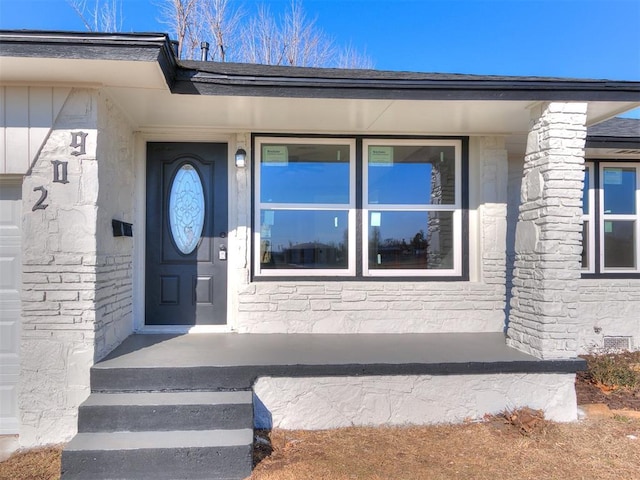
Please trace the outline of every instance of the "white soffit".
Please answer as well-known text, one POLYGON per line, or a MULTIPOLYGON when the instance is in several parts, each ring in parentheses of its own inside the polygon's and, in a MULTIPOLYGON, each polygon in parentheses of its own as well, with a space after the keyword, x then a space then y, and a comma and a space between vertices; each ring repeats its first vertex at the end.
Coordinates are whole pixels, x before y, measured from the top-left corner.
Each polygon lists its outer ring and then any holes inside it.
POLYGON ((159 64, 155 61, 92 60, 84 59, 54 58, 0 57, 0 83, 8 84, 33 85, 45 84, 50 85, 89 85, 168 90, 164 76, 159 64))
POLYGON ((174 95, 146 90, 108 89, 109 96, 124 110, 138 129, 183 127, 192 128, 214 128, 235 130, 274 132, 345 133, 446 134, 506 134, 527 130, 529 126, 529 102, 521 101, 430 101, 300 98, 174 95))
MULTIPOLYGON (((525 134, 530 128, 530 108, 534 103, 527 101, 448 100, 391 100, 222 96, 172 94, 167 90, 109 88, 108 93, 127 114, 137 129, 168 128, 192 128, 238 130, 260 132, 277 132, 371 134, 496 135, 525 134)), ((635 104, 627 102, 590 102, 587 123, 591 125, 633 108, 635 104)))

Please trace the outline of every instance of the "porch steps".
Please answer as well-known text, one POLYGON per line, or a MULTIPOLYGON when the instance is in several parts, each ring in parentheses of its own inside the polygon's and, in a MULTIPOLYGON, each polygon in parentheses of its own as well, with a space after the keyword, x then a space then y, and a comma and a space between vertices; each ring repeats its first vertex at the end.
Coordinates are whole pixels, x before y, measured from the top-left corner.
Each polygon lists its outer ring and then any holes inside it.
POLYGON ((62 479, 197 479, 240 480, 250 475, 252 463, 253 424, 252 390, 237 391, 186 391, 94 392, 79 408, 78 433, 64 449, 62 457, 62 479))
POLYGON ((129 393, 94 393, 79 407, 78 432, 101 432, 124 431, 138 432, 151 431, 210 430, 252 428, 252 395, 250 391, 236 392, 151 392, 129 393))

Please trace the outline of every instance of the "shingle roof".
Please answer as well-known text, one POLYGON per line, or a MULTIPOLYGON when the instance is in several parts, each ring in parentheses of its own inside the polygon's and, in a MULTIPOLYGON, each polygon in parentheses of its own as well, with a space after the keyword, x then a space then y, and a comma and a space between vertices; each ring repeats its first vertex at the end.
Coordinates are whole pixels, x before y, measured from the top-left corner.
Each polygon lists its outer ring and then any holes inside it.
POLYGON ((562 101, 593 101, 640 102, 640 81, 573 79, 545 77, 454 74, 274 66, 250 64, 186 61, 177 61, 169 35, 154 33, 125 34, 32 31, 0 31, 0 56, 63 59, 157 61, 162 69, 168 86, 172 93, 227 96, 261 96, 268 97, 426 100, 562 101))
POLYGON ((244 77, 261 77, 282 78, 287 77, 303 79, 364 80, 382 81, 411 80, 415 81, 434 80, 500 81, 514 81, 561 82, 573 81, 580 82, 606 82, 610 80, 598 79, 585 79, 554 77, 485 75, 473 74, 397 71, 365 69, 326 68, 282 66, 225 62, 203 61, 179 60, 179 65, 188 70, 221 75, 244 77))
POLYGON ((640 119, 624 118, 616 117, 611 119, 589 127, 587 131, 586 146, 588 148, 629 149, 635 150, 640 149, 640 119))
POLYGON ((640 137, 640 119, 615 117, 611 119, 589 127, 587 134, 590 137, 640 137))
POLYGON ((194 61, 179 61, 176 79, 173 89, 174 93, 196 94, 322 98, 436 100, 467 100, 586 101, 598 100, 617 101, 640 101, 640 82, 596 79, 583 79, 548 77, 483 75, 347 69, 298 67, 194 61))

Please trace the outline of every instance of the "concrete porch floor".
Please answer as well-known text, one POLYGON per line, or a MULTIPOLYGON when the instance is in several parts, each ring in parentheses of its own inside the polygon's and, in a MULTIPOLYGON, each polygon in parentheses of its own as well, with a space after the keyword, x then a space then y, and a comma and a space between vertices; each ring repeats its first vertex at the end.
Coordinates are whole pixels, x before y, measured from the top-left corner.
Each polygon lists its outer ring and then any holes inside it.
POLYGON ((572 373, 585 367, 582 359, 542 360, 507 347, 503 333, 384 334, 227 334, 150 335, 134 334, 92 368, 96 372, 103 369, 156 368, 230 367, 240 368, 255 379, 259 376, 292 376, 396 375, 425 374, 437 375, 458 374, 517 373, 572 373))

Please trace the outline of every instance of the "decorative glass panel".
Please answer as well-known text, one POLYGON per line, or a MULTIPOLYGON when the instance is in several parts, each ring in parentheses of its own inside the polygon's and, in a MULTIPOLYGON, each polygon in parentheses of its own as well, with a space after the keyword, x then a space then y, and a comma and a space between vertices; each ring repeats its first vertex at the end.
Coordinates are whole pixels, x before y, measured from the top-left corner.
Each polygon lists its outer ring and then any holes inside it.
POLYGON ((401 146, 371 145, 368 150, 368 204, 423 205, 450 205, 455 204, 455 148, 451 146, 401 146))
POLYGON ((263 269, 273 268, 286 269, 343 269, 348 267, 348 211, 270 210, 260 210, 260 264, 263 269))
POLYGON ((193 165, 187 163, 180 168, 174 178, 170 188, 169 203, 169 221, 171 234, 178 249, 185 255, 192 253, 197 246, 201 237, 204 225, 205 213, 204 191, 201 179, 193 165))
POLYGON ((614 221, 604 219, 604 268, 636 268, 635 247, 635 221, 614 221))
POLYGON ((636 169, 632 167, 604 167, 603 172, 604 202, 604 214, 636 214, 635 198, 636 192, 636 169))
POLYGON ((369 269, 453 269, 454 243, 453 235, 454 229, 453 212, 428 212, 384 211, 380 212, 372 211, 369 215, 369 269))
POLYGON ((349 190, 350 172, 349 145, 297 144, 263 144, 261 152, 260 177, 260 199, 261 203, 320 204, 348 204, 350 200, 349 190))

